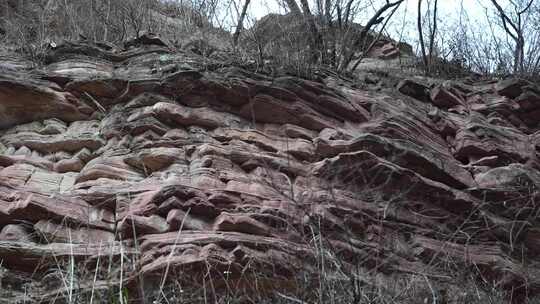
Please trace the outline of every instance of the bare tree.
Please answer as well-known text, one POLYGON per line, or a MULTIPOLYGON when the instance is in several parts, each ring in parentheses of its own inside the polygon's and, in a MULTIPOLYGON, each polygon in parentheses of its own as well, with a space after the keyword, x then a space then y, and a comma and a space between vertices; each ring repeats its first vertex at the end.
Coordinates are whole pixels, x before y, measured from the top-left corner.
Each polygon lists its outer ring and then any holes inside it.
POLYGON ((375 46, 379 40, 389 21, 399 7, 397 4, 391 12, 386 19, 386 20, 381 27, 378 34, 377 35, 372 41, 370 45, 363 52, 361 57, 357 59, 356 63, 353 66, 351 70, 353 72, 357 69, 361 62, 369 53, 375 46))
POLYGON ((302 14, 302 13, 298 5, 295 0, 285 0, 287 6, 291 12, 293 14, 296 16, 301 16, 302 14))
POLYGON ((352 63, 365 55, 355 56, 359 52, 364 52, 372 42, 370 39, 379 39, 380 35, 372 34, 373 30, 381 23, 383 29, 395 11, 406 0, 385 0, 384 4, 379 8, 375 12, 363 27, 353 22, 359 12, 365 12, 366 6, 362 8, 362 1, 352 0, 314 0, 316 15, 311 8, 309 0, 283 0, 292 15, 302 19, 311 54, 310 63, 317 63, 328 64, 340 72, 354 70, 358 65, 352 63))
MULTIPOLYGON (((428 48, 426 51, 425 38, 424 40, 423 28, 424 26, 422 20, 422 6, 423 0, 418 0, 417 25, 418 34, 421 54, 424 67, 426 72, 428 73, 431 71, 434 59, 434 51, 437 29, 437 22, 438 0, 435 0, 434 3, 432 13, 432 20, 429 25, 428 48)), ((428 7, 426 11, 426 15, 429 16, 431 9, 429 6, 429 0, 428 2, 428 7)))
POLYGON ((362 29, 360 33, 353 41, 350 47, 344 53, 344 59, 341 64, 340 71, 346 70, 354 59, 354 53, 363 45, 368 34, 377 24, 381 23, 384 19, 383 15, 388 11, 404 2, 404 0, 400 0, 392 2, 388 0, 386 0, 386 3, 371 17, 367 23, 362 29))
POLYGON ((247 10, 251 0, 245 0, 242 10, 239 17, 237 25, 235 31, 233 35, 233 46, 236 48, 240 34, 243 29, 244 20, 246 16, 247 10))
POLYGON ((434 0, 433 13, 432 23, 430 35, 429 40, 429 56, 430 64, 432 64, 433 60, 435 41, 437 30, 437 18, 438 0, 434 0))
POLYGON ((506 33, 514 42, 514 54, 513 70, 514 74, 520 74, 524 72, 525 41, 524 32, 523 16, 531 7, 534 1, 535 0, 527 0, 524 5, 520 5, 521 2, 510 1, 515 13, 513 19, 502 7, 496 0, 491 0, 491 2, 495 7, 498 13, 504 29, 506 33))
POLYGON ((307 0, 300 0, 302 11, 301 12, 299 7, 295 0, 286 0, 287 5, 289 9, 294 15, 299 16, 303 16, 304 21, 308 32, 311 55, 311 61, 316 62, 320 59, 323 52, 324 52, 323 47, 324 44, 322 35, 319 30, 316 24, 315 19, 311 11, 309 4, 307 0))
POLYGON ((429 66, 425 45, 423 32, 422 17, 422 4, 423 0, 418 0, 417 21, 417 26, 419 38, 419 42, 421 50, 422 59, 423 59, 424 66, 427 70, 428 64, 429 66))

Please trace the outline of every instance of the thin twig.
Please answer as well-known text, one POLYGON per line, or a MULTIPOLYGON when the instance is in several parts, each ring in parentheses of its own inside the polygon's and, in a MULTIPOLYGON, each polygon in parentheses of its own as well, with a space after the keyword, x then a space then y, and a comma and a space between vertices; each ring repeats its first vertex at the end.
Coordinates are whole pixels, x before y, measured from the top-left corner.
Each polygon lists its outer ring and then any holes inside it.
POLYGON ((89 93, 85 92, 83 93, 96 105, 98 109, 104 113, 106 113, 106 109, 92 96, 89 93))

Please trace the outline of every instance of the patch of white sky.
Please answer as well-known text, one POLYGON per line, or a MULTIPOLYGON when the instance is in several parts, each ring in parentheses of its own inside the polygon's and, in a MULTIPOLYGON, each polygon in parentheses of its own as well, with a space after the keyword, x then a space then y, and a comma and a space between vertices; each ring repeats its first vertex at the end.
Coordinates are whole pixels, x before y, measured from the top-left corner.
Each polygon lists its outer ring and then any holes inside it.
MULTIPOLYGON (((461 20, 476 32, 484 32, 489 33, 490 30, 489 25, 488 18, 493 18, 493 7, 489 0, 438 0, 438 20, 440 28, 445 28, 454 27, 461 20)), ((394 39, 408 42, 414 44, 417 40, 416 18, 418 9, 418 0, 406 0, 400 7, 392 18, 387 26, 386 33, 394 39)), ((283 0, 252 0, 248 11, 250 19, 245 26, 249 26, 256 20, 261 18, 270 13, 287 13, 283 0)), ((387 0, 354 0, 358 3, 362 3, 364 9, 359 12, 355 20, 356 23, 365 24, 375 11, 381 7, 387 0)), ((425 12, 429 4, 433 3, 433 0, 425 0, 421 9, 425 12)), ((504 8, 509 4, 508 0, 498 0, 504 8)), ((246 0, 236 0, 243 3, 246 0)), ((426 17, 424 22, 428 22, 426 17)))
MULTIPOLYGON (((439 17, 442 18, 449 16, 456 15, 461 10, 461 6, 471 17, 478 18, 485 18, 485 10, 489 5, 489 0, 439 0, 439 17)), ((250 9, 251 16, 255 19, 259 19, 268 14, 269 13, 282 13, 286 12, 285 7, 281 0, 251 0, 250 9)), ((386 0, 374 0, 370 1, 362 0, 354 0, 358 3, 363 2, 368 10, 365 14, 361 14, 359 17, 367 18, 372 13, 386 2, 386 0)), ((418 3, 418 0, 406 0, 404 4, 401 5, 400 10, 402 12, 408 12, 409 15, 416 16, 418 3)), ((423 9, 425 10, 428 4, 434 0, 429 0, 427 1, 423 1, 423 9)), ((498 1, 504 4, 505 1, 500 1, 498 1)))

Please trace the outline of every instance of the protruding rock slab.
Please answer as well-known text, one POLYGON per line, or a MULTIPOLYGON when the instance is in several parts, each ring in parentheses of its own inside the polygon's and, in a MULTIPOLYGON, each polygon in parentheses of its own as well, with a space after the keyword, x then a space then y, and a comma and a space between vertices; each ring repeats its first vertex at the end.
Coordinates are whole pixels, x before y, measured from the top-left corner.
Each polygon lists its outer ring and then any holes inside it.
POLYGON ((14 241, 0 241, 0 258, 8 265, 16 269, 28 271, 34 271, 40 267, 52 267, 56 265, 60 262, 65 262, 72 258, 78 261, 100 258, 106 258, 113 257, 116 261, 122 255, 131 255, 135 253, 134 250, 119 242, 100 244, 93 244, 53 243, 44 245, 42 244, 14 241))
POLYGON ((6 78, 0 78, 0 128, 4 128, 23 123, 50 118, 58 118, 67 121, 87 120, 88 116, 82 113, 79 109, 85 105, 69 93, 56 91, 46 84, 28 81, 18 80, 6 78))

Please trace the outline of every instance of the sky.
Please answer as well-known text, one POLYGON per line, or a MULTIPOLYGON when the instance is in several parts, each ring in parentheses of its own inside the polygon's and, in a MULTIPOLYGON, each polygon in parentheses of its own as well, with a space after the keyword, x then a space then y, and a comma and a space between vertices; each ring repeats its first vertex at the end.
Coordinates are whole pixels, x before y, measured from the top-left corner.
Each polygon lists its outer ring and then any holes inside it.
MULTIPOLYGON (((483 15, 483 8, 486 5, 485 0, 439 0, 439 9, 441 14, 458 12, 461 2, 463 2, 464 8, 473 15, 477 15, 479 16, 483 15)), ((283 12, 283 10, 279 4, 280 0, 252 0, 250 5, 251 5, 250 11, 253 17, 258 19, 266 15, 269 11, 274 12, 283 12)), ((417 9, 417 0, 406 0, 406 5, 402 5, 401 11, 407 10, 410 13, 416 15, 417 9)), ((428 1, 424 1, 424 9, 428 1)), ((382 1, 374 0, 375 4, 382 1)))
MULTIPOLYGON (((491 16, 493 16, 493 7, 489 0, 439 0, 438 16, 439 24, 441 28, 445 27, 457 22, 460 10, 463 10, 466 14, 472 27, 476 27, 480 32, 485 30, 488 25, 488 22, 486 9, 489 8, 491 16)), ((393 17, 388 25, 386 34, 397 40, 405 41, 414 45, 417 40, 416 20, 418 0, 406 0, 393 17)), ((250 5, 249 14, 252 21, 245 24, 248 26, 254 20, 261 18, 270 12, 275 13, 285 13, 286 11, 280 3, 283 0, 252 0, 250 5)), ((385 3, 385 0, 355 0, 374 3, 366 11, 366 12, 355 21, 363 25, 381 5, 385 3)), ((434 0, 423 0, 423 12, 427 8, 427 4, 434 0)), ((504 7, 508 4, 508 0, 499 0, 499 3, 504 7)), ((243 3, 245 0, 238 0, 243 3)))
MULTIPOLYGON (((454 18, 450 16, 456 16, 461 8, 461 4, 463 4, 463 9, 465 9, 470 18, 477 20, 485 20, 485 14, 486 0, 439 0, 439 18, 442 20, 454 18)), ((270 12, 277 13, 282 13, 286 12, 282 5, 279 4, 281 0, 252 0, 249 8, 250 17, 258 20, 270 12)), ((417 14, 417 0, 406 0, 405 6, 402 4, 400 8, 392 20, 393 27, 397 27, 401 23, 402 25, 405 13, 406 14, 408 21, 416 21, 415 17, 417 14)), ((379 8, 381 3, 386 2, 382 0, 373 0, 374 5, 362 16, 367 20, 375 10, 379 8)), ((426 9, 428 1, 424 1, 423 8, 426 9)), ((361 23, 365 23, 365 20, 357 20, 361 23)))

